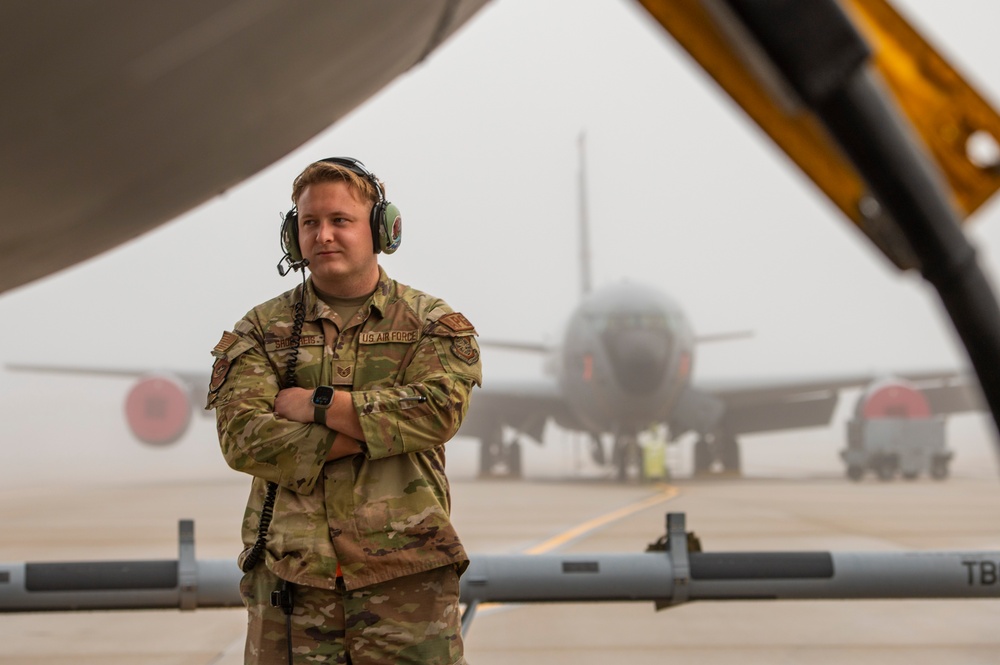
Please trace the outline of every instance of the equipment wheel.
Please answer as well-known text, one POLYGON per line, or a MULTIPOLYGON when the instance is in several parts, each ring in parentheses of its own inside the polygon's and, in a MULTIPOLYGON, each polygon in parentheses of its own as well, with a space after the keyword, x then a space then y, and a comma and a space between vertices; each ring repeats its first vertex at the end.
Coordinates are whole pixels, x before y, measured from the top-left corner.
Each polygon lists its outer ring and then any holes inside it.
POLYGON ((861 466, 855 465, 848 465, 846 472, 847 478, 852 481, 857 482, 861 480, 864 474, 864 470, 861 466))
POLYGON ((896 471, 896 465, 890 457, 882 457, 877 460, 875 464, 875 471, 878 478, 883 481, 889 481, 894 478, 896 471))
POLYGON ((943 480, 947 478, 949 474, 949 464, 947 459, 943 458, 935 458, 932 462, 930 472, 931 478, 937 480, 943 480))

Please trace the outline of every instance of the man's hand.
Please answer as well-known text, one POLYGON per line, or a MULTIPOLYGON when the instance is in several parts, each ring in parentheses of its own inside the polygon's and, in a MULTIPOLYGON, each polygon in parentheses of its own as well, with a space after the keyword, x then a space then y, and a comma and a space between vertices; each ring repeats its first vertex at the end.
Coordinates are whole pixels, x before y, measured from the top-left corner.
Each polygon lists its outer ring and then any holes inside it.
POLYGON ((326 458, 327 461, 331 461, 363 452, 358 442, 354 439, 342 433, 337 433, 335 440, 329 453, 326 458))
POLYGON ((312 390, 299 387, 291 387, 280 390, 275 398, 274 409, 275 415, 293 421, 304 423, 314 423, 314 408, 312 402, 312 390))

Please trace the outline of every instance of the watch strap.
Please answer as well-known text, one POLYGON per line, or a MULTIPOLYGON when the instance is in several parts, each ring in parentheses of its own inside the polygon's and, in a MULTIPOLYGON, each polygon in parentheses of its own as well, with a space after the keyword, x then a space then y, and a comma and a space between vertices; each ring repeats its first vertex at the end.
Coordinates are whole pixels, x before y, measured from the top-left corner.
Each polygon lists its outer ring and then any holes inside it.
POLYGON ((326 426, 326 415, 328 407, 316 406, 314 404, 314 422, 322 425, 326 426))

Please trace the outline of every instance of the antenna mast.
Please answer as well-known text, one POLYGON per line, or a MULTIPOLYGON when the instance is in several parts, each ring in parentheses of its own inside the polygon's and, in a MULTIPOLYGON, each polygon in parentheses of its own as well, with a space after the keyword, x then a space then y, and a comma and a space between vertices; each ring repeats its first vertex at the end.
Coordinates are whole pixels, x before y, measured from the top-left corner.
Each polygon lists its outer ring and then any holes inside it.
POLYGON ((579 220, 581 284, 581 292, 584 297, 591 292, 591 260, 587 198, 586 161, 586 151, 585 132, 581 131, 578 139, 579 155, 579 220))

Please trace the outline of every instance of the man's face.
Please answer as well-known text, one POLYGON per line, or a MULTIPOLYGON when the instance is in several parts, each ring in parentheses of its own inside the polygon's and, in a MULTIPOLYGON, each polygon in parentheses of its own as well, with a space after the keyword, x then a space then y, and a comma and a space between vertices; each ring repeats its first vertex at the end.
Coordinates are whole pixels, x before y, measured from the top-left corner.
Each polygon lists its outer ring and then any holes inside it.
POLYGON ((372 203, 362 199, 345 181, 316 183, 305 188, 298 200, 298 228, 299 244, 303 257, 309 260, 309 268, 315 285, 325 293, 345 297, 353 297, 369 292, 378 281, 377 255, 373 252, 372 236, 369 221, 372 203))

